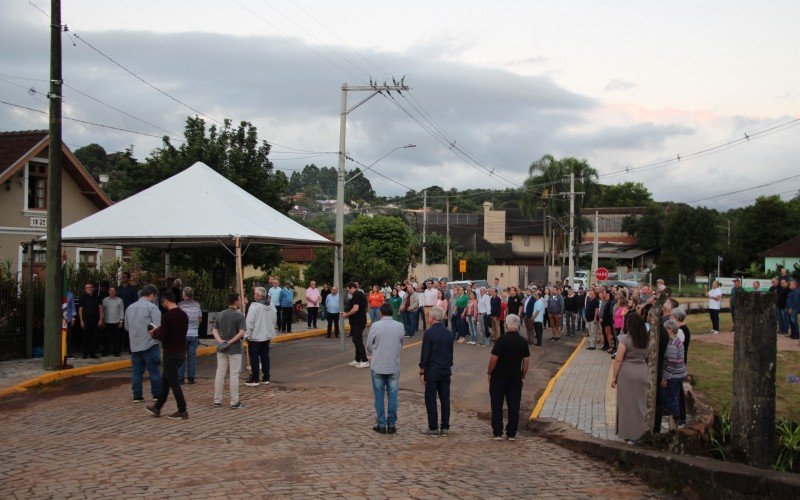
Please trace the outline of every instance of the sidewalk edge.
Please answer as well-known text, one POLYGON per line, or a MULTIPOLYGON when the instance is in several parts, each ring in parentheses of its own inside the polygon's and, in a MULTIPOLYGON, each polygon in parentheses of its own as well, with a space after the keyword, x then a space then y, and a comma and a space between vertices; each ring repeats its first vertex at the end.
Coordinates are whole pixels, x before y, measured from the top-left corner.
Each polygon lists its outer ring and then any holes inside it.
MULTIPOLYGON (((123 369, 131 367, 131 360, 113 361, 63 370, 48 372, 0 390, 0 398, 27 391, 28 389, 74 377, 123 369)), ((285 342, 320 336, 326 334, 326 329, 323 328, 277 336, 270 342, 275 343, 285 342)), ((207 356, 216 352, 216 347, 209 346, 197 349, 197 357, 207 356)), ((345 331, 349 331, 349 325, 345 325, 345 331)))
POLYGON ((539 415, 543 407, 545 402, 557 381, 563 373, 580 351, 584 345, 587 338, 584 336, 575 348, 569 357, 550 380, 544 391, 538 400, 528 420, 535 420, 539 415))

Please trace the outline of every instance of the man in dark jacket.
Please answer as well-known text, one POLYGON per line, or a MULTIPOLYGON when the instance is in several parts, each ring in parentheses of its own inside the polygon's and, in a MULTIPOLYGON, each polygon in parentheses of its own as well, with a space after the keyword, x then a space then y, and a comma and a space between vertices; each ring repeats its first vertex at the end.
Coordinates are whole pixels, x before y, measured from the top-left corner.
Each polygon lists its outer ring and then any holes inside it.
POLYGON ((186 355, 186 339, 189 321, 186 313, 181 309, 177 307, 175 296, 171 290, 161 292, 160 300, 166 311, 161 317, 161 325, 149 332, 152 337, 161 341, 164 351, 162 382, 161 392, 155 404, 151 406, 146 406, 146 410, 154 417, 159 417, 171 388, 177 403, 177 412, 170 414, 167 418, 187 420, 188 416, 185 398, 181 388, 178 372, 178 368, 183 362, 186 355))
POLYGON ((428 427, 421 432, 430 436, 447 436, 449 431, 450 405, 450 391, 451 369, 453 362, 453 352, 454 336, 442 323, 446 313, 439 307, 432 307, 429 311, 429 327, 424 334, 420 358, 419 369, 420 383, 425 386, 425 401, 428 419, 428 427), (441 405, 441 426, 438 420, 437 405, 437 394, 441 405))

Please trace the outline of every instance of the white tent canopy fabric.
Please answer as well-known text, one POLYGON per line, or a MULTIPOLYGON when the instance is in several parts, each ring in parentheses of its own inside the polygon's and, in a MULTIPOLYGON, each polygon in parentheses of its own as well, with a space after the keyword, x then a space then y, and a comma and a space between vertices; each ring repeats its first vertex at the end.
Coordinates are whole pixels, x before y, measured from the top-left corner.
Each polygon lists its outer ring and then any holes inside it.
POLYGON ((242 244, 305 245, 335 245, 335 243, 292 220, 245 191, 203 163, 198 162, 185 170, 155 185, 105 209, 62 229, 63 242, 105 244, 170 249, 228 244, 238 236, 242 244))

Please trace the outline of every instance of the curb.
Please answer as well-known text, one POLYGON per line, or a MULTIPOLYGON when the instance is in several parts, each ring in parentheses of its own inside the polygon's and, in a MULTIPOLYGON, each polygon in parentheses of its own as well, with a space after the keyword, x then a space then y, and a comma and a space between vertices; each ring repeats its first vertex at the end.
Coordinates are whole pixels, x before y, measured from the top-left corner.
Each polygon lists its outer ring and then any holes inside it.
POLYGON ((611 463, 618 463, 633 470, 649 484, 667 489, 689 497, 727 500, 745 498, 797 498, 797 493, 800 489, 800 475, 759 468, 739 463, 722 461, 711 458, 692 455, 683 455, 637 447, 616 442, 603 441, 576 430, 565 424, 547 419, 541 419, 529 424, 528 428, 551 441, 567 449, 599 458, 611 463))
POLYGON ((584 336, 567 359, 562 365, 556 373, 550 380, 544 391, 538 400, 530 417, 529 418, 530 421, 537 419, 543 407, 546 400, 557 381, 579 352, 584 345, 587 337, 584 336))
MULTIPOLYGON (((29 389, 74 377, 123 369, 131 367, 131 361, 129 360, 113 361, 45 373, 1 390, 0 391, 0 399, 9 395, 25 392, 29 389)), ((327 330, 323 328, 302 332, 279 335, 272 339, 271 344, 304 339, 326 334, 327 330)), ((205 346, 197 349, 196 356, 201 357, 216 353, 216 346, 205 346)), ((345 331, 349 331, 349 325, 345 325, 345 331)))

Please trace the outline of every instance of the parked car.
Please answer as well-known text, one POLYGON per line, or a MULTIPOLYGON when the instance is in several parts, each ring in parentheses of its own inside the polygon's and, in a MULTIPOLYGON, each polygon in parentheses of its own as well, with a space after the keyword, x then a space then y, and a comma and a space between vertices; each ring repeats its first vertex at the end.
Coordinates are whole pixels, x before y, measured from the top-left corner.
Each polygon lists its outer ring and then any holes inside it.
POLYGON ((635 281, 627 280, 608 280, 606 281, 598 282, 599 285, 604 286, 610 287, 615 286, 621 286, 626 288, 630 292, 640 284, 635 281))
POLYGON ((489 284, 487 280, 464 280, 462 281, 451 281, 446 284, 446 296, 452 297, 452 292, 456 285, 460 285, 466 288, 471 282, 474 288, 486 287, 488 290, 489 284))

